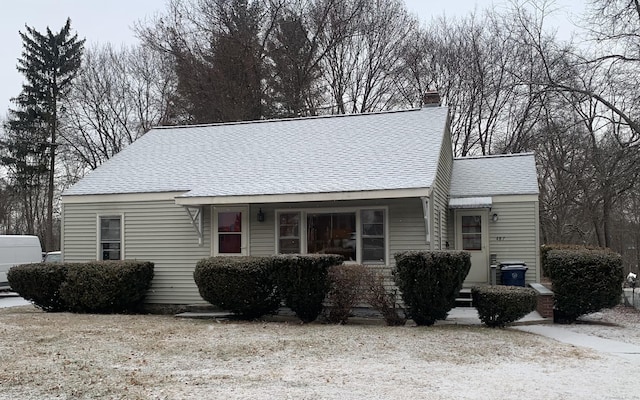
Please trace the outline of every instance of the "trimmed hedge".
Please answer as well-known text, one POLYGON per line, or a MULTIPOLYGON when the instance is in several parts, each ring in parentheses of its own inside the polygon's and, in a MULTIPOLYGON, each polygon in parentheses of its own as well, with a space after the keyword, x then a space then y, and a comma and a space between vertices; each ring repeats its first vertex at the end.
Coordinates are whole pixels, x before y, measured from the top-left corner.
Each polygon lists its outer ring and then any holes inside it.
POLYGON ((480 286, 471 289, 473 303, 478 312, 481 321, 486 325, 490 327, 503 327, 508 324, 518 320, 536 309, 537 303, 537 293, 534 289, 512 286, 480 286))
POLYGON ((552 283, 554 295, 554 320, 561 323, 571 323, 582 315, 613 307, 620 303, 624 276, 621 256, 608 250, 598 250, 583 249, 579 250, 550 250, 545 256, 548 275, 552 283))
POLYGON ((243 319, 254 319, 267 314, 274 314, 280 306, 280 297, 277 291, 272 257, 211 257, 198 261, 194 273, 195 282, 203 299, 216 306, 233 312, 243 319))
POLYGON ((154 264, 150 262, 127 260, 121 261, 97 261, 85 263, 49 263, 29 264, 12 267, 8 273, 8 280, 13 290, 36 306, 47 312, 69 311, 76 312, 112 312, 135 311, 142 302, 151 284, 154 272, 154 264))
POLYGON ((414 251, 395 254, 396 268, 394 275, 396 284, 401 291, 408 315, 418 325, 432 325, 438 320, 444 320, 455 304, 455 300, 469 271, 471 264, 469 253, 461 251, 449 251, 421 252, 414 251))
POLYGON ((68 266, 66 279, 60 287, 60 292, 70 311, 81 313, 113 313, 129 311, 135 311, 142 302, 151 284, 154 274, 154 264, 150 262, 127 260, 120 261, 95 261, 83 264, 79 263, 68 266))
POLYGON ((546 244, 541 246, 540 247, 540 256, 543 276, 549 277, 549 274, 547 270, 547 256, 550 251, 555 250, 583 251, 592 251, 610 253, 616 254, 608 248, 571 244, 546 244))
POLYGON ((279 255, 273 257, 277 277, 278 287, 286 306, 296 313, 297 317, 302 321, 306 323, 314 321, 320 314, 323 308, 323 303, 330 289, 328 274, 329 267, 341 264, 344 259, 341 255, 325 254, 309 254, 307 255, 279 255))
POLYGON ((26 264, 15 266, 9 269, 7 277, 10 287, 23 298, 31 302, 37 307, 47 312, 59 312, 68 310, 68 306, 61 296, 60 291, 60 287, 66 278, 67 272, 67 265, 58 263, 39 263, 35 264, 26 264))

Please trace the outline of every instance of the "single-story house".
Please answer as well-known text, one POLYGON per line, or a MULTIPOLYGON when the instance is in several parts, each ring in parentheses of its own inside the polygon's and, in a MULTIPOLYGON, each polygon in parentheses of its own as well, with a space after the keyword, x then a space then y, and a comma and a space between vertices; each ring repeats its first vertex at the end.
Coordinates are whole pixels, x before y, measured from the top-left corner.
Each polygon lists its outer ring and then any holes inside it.
POLYGON ((472 268, 465 285, 491 282, 490 262, 516 259, 527 263, 527 282, 539 281, 538 223, 538 190, 534 155, 524 154, 453 159, 447 108, 435 106, 403 111, 187 126, 157 127, 79 181, 62 194, 62 250, 64 262, 79 262, 95 259, 142 259, 154 262, 156 272, 148 302, 162 304, 190 304, 202 302, 192 276, 195 265, 200 258, 219 255, 270 255, 278 253, 339 253, 349 262, 359 263, 388 272, 394 265, 394 254, 398 251, 460 249, 472 252, 472 268))

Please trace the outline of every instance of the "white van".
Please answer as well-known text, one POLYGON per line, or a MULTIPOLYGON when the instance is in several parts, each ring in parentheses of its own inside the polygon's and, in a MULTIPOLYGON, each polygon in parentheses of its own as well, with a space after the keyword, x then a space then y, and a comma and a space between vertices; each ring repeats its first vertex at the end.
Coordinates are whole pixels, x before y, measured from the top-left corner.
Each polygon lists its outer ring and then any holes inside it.
POLYGON ((37 263, 42 261, 42 252, 40 242, 38 236, 18 235, 0 235, 0 287, 4 287, 8 286, 7 273, 10 268, 16 265, 31 263, 37 263))

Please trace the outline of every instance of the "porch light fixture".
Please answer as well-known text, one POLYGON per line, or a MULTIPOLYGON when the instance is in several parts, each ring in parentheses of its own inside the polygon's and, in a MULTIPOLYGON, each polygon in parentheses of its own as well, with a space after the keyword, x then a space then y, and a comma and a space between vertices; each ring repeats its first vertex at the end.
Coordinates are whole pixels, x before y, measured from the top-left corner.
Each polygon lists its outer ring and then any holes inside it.
POLYGON ((499 217, 497 213, 493 213, 491 218, 492 222, 496 223, 499 219, 499 217))
POLYGON ((265 218, 265 215, 261 209, 262 208, 260 208, 257 214, 257 221, 260 222, 264 222, 265 218))

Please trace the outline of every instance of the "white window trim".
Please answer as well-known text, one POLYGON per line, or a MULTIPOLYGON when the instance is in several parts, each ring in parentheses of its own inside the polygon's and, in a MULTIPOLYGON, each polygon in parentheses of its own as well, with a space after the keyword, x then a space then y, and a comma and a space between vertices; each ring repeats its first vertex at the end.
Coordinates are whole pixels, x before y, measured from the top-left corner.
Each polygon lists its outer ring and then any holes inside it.
POLYGON ((298 240, 299 240, 299 252, 304 246, 305 252, 307 247, 306 238, 306 230, 302 230, 302 219, 305 215, 301 210, 297 209, 280 209, 275 211, 275 244, 276 254, 280 254, 280 214, 293 214, 298 213, 299 215, 298 240))
POLYGON ((250 220, 249 205, 240 205, 242 206, 224 207, 212 206, 211 219, 211 225, 212 229, 211 242, 212 256, 249 256, 250 234, 250 225, 249 218, 250 220), (242 213, 241 233, 241 253, 220 253, 219 249, 218 214, 220 212, 238 212, 238 211, 242 213))
POLYGON ((300 240, 301 254, 307 254, 308 250, 307 243, 307 214, 328 214, 333 213, 337 214, 346 213, 355 213, 356 219, 356 238, 357 244, 356 261, 344 261, 348 264, 362 264, 362 258, 361 233, 362 232, 360 211, 365 210, 384 210, 384 232, 385 258, 383 263, 366 261, 366 265, 389 265, 389 217, 388 206, 382 205, 380 206, 346 207, 336 208, 304 208, 276 209, 276 221, 274 229, 275 231, 275 245, 276 253, 279 254, 279 217, 281 213, 300 213, 300 240))
POLYGON ((96 215, 96 260, 102 260, 101 235, 101 218, 120 218, 120 260, 126 260, 125 245, 125 214, 121 212, 115 212, 113 213, 101 213, 96 215))

